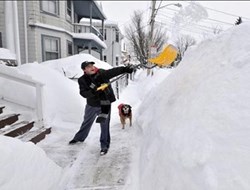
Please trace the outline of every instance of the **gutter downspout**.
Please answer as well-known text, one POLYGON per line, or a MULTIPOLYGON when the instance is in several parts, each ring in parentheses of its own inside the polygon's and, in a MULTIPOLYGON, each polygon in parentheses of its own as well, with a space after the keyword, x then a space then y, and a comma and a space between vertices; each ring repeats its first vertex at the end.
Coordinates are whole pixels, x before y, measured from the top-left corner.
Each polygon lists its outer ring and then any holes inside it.
MULTIPOLYGON (((92 10, 93 6, 91 1, 90 6, 90 33, 92 33, 92 10)), ((89 54, 91 54, 91 51, 92 47, 91 43, 89 43, 89 54)))
POLYGON ((111 25, 111 41, 112 49, 111 56, 112 54, 111 61, 113 67, 114 65, 114 45, 113 32, 113 28, 111 25))
MULTIPOLYGON (((102 20, 102 41, 104 42, 105 41, 104 36, 104 20, 102 20)), ((103 49, 101 49, 100 51, 100 55, 102 62, 103 60, 103 49)))
POLYGON ((13 5, 14 21, 14 29, 15 39, 14 37, 15 41, 16 53, 17 56, 18 66, 21 65, 21 61, 20 48, 20 43, 19 36, 20 38, 19 31, 18 18, 18 14, 17 1, 15 1, 17 0, 13 1, 13 5))
POLYGON ((28 41, 27 26, 27 17, 26 6, 26 2, 25 0, 23 1, 23 5, 24 21, 24 36, 25 40, 24 38, 25 44, 24 44, 25 46, 25 61, 27 64, 29 59, 28 54, 28 41))
POLYGON ((13 1, 7 1, 3 2, 5 3, 5 23, 6 39, 6 48, 10 50, 14 55, 15 53, 15 45, 13 40, 14 38, 14 27, 13 23, 14 23, 13 15, 12 10, 13 12, 13 1))

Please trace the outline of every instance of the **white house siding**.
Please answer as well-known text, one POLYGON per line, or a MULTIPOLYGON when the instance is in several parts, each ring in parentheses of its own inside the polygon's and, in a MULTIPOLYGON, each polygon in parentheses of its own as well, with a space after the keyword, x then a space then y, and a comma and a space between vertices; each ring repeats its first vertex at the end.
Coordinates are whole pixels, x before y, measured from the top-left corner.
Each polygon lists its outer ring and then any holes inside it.
MULTIPOLYGON (((60 38, 60 57, 64 57, 68 56, 67 41, 73 42, 72 36, 69 34, 74 31, 74 26, 72 25, 72 21, 67 20, 67 1, 57 1, 59 4, 59 15, 53 15, 42 11, 41 6, 41 1, 34 0, 32 1, 25 1, 26 5, 26 14, 27 28, 25 28, 24 19, 24 8, 23 10, 24 1, 17 1, 18 9, 18 20, 20 41, 20 45, 21 63, 32 62, 42 62, 42 35, 60 38), (26 56, 27 52, 25 52, 25 40, 27 40, 28 45, 28 61, 26 56), (25 31, 27 31, 27 37, 29 38, 25 39, 25 31)), ((0 1, 0 31, 2 35, 2 42, 4 47, 6 47, 5 20, 5 1, 0 1)), ((72 5, 72 18, 74 13, 73 4, 72 5)), ((100 54, 96 54, 96 57, 100 58, 100 54)))
MULTIPOLYGON (((91 55, 101 60, 100 53, 93 50, 91 51, 91 55)), ((88 50, 84 50, 83 52, 85 53, 89 53, 88 50)))
MULTIPOLYGON (((106 62, 113 66, 116 66, 116 57, 118 57, 118 64, 122 63, 121 62, 121 34, 119 29, 117 24, 113 23, 103 23, 105 24, 106 36, 106 40, 104 41, 107 47, 103 52, 103 56, 106 56, 106 62), (116 42, 116 30, 118 30, 119 32, 119 42, 116 42)), ((94 23, 94 26, 99 30, 101 29, 101 25, 98 23, 94 23)))
MULTIPOLYGON (((71 42, 72 42, 72 38, 70 35, 63 32, 51 30, 51 29, 42 28, 35 26, 28 26, 28 36, 32 36, 32 39, 29 39, 29 51, 30 53, 29 58, 29 62, 35 62, 33 61, 41 62, 43 61, 42 56, 42 35, 45 35, 60 38, 60 56, 62 57, 66 57, 67 55, 67 40, 71 42)), ((71 32, 73 31, 73 27, 70 22, 66 20, 66 1, 58 1, 59 3, 59 16, 51 15, 42 11, 41 10, 40 5, 41 5, 39 1, 27 1, 28 19, 27 19, 29 23, 40 23, 45 24, 48 26, 61 28, 62 29, 71 32)))
MULTIPOLYGON (((107 57, 107 62, 114 66, 116 65, 116 56, 120 57, 119 58, 119 63, 121 59, 121 45, 120 41, 122 40, 119 40, 119 42, 115 42, 116 36, 115 28, 112 26, 105 26, 105 28, 107 31, 106 37, 107 37, 106 41, 107 49, 105 49, 103 55, 106 55, 107 57), (112 43, 113 41, 113 45, 112 43)), ((120 34, 119 35, 120 37, 120 34)))
POLYGON ((34 56, 33 59, 31 62, 35 61, 39 62, 39 63, 43 61, 42 46, 42 37, 43 35, 52 37, 59 38, 60 44, 60 58, 63 58, 68 56, 67 51, 67 40, 71 42, 72 42, 72 37, 68 34, 64 32, 55 31, 38 27, 35 27, 35 32, 34 30, 33 36, 35 36, 34 43, 37 47, 36 48, 37 55, 36 56, 36 60, 34 56))
POLYGON ((38 1, 26 1, 27 11, 27 22, 32 22, 39 21, 40 9, 40 2, 38 1))
POLYGON ((37 40, 36 41, 37 38, 35 34, 35 30, 33 27, 32 30, 29 26, 28 29, 28 53, 29 51, 28 56, 28 62, 31 62, 29 63, 33 62, 38 61, 37 59, 37 55, 40 53, 37 50, 37 46, 36 42, 37 40))

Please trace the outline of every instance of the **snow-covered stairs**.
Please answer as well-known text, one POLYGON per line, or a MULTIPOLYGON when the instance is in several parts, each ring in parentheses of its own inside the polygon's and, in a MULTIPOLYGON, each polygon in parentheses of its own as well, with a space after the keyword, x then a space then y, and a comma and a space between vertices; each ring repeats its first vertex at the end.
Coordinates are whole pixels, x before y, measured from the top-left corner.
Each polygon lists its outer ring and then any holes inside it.
POLYGON ((17 138, 25 142, 30 141, 36 144, 45 138, 47 134, 51 133, 51 128, 43 128, 45 127, 40 128, 36 127, 34 121, 23 121, 19 119, 20 114, 12 113, 4 113, 5 106, 0 106, 0 135, 3 135, 15 138, 17 138))
POLYGON ((7 125, 9 125, 17 121, 18 119, 19 114, 5 114, 7 115, 0 116, 0 128, 2 128, 6 126, 7 125))

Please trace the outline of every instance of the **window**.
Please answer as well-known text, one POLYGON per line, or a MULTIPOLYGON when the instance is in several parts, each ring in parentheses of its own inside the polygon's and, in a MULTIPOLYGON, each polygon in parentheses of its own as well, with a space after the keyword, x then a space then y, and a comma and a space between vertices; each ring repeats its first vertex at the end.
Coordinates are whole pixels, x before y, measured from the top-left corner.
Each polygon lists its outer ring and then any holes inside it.
POLYGON ((99 29, 99 31, 102 36, 102 40, 106 40, 106 29, 102 30, 103 29, 99 29), (104 30, 104 35, 103 33, 104 30))
POLYGON ((116 42, 119 42, 119 32, 120 31, 116 30, 116 42))
POLYGON ((107 40, 107 29, 104 29, 104 40, 107 40))
POLYGON ((120 57, 116 56, 116 66, 118 66, 119 62, 119 58, 120 57))
POLYGON ((46 0, 41 1, 41 10, 48 13, 56 15, 59 15, 59 5, 57 0, 46 0))
POLYGON ((72 4, 71 3, 72 1, 71 0, 67 0, 67 19, 71 20, 72 8, 72 4))
POLYGON ((126 45, 127 44, 123 43, 123 50, 126 51, 126 45))
POLYGON ((2 42, 2 33, 0 31, 0 48, 3 47, 2 42))
POLYGON ((73 47, 72 42, 68 41, 67 41, 67 46, 68 56, 69 56, 73 55, 73 47))
POLYGON ((47 36, 42 36, 42 43, 43 47, 42 45, 43 57, 43 61, 52 60, 52 59, 56 59, 60 58, 60 39, 55 37, 47 36))
POLYGON ((107 57, 108 56, 104 55, 104 62, 107 62, 107 57))

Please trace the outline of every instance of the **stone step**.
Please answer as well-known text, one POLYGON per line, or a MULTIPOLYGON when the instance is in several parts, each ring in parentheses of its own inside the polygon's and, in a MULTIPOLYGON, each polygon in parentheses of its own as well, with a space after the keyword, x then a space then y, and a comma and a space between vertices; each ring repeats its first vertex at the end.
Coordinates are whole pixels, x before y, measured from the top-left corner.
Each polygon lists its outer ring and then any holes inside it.
POLYGON ((39 142, 45 138, 47 134, 51 133, 51 128, 46 128, 42 127, 42 128, 26 132, 26 133, 18 137, 16 137, 25 142, 26 142, 30 141, 34 143, 35 144, 39 142))
POLYGON ((22 121, 21 122, 17 122, 9 126, 6 126, 6 127, 2 129, 0 133, 7 136, 14 137, 21 135, 25 133, 31 129, 33 128, 34 124, 34 122, 22 121))
POLYGON ((14 123, 18 120, 18 116, 21 114, 5 114, 7 115, 0 116, 0 129, 6 126, 6 125, 10 125, 14 123))

